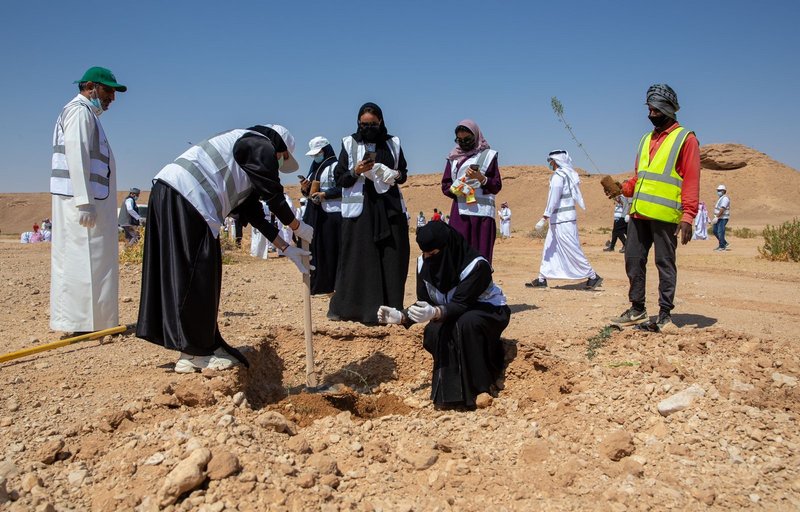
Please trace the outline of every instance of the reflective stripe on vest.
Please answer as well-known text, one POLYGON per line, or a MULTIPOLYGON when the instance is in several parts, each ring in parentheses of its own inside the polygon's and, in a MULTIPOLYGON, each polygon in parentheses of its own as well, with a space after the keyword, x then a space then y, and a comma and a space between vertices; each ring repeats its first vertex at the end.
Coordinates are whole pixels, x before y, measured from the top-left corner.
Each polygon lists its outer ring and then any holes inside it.
MULTIPOLYGON (((334 172, 337 164, 337 162, 335 161, 322 170, 319 176, 320 188, 324 190, 336 187, 334 172)), ((342 206, 341 198, 327 199, 327 198, 322 201, 322 208, 327 213, 334 213, 341 212, 342 206)))
POLYGON ((110 168, 110 149, 104 132, 98 119, 89 106, 79 100, 73 100, 64 107, 56 122, 53 137, 53 150, 50 183, 50 194, 73 197, 74 193, 65 151, 63 121, 65 114, 69 109, 80 108, 86 108, 91 114, 95 122, 95 127, 89 145, 90 168, 89 179, 89 191, 95 200, 103 200, 109 198, 110 168))
POLYGON ((243 136, 250 133, 263 137, 260 133, 240 129, 236 129, 216 135, 193 146, 181 155, 172 163, 164 167, 155 177, 167 183, 192 204, 205 219, 215 236, 217 236, 226 216, 247 198, 252 188, 249 177, 236 162, 233 156, 233 149, 236 142, 243 136))
POLYGON ((683 180, 677 172, 675 167, 680 150, 691 131, 680 126, 668 134, 651 161, 649 156, 652 132, 647 132, 640 142, 638 160, 638 175, 630 209, 631 214, 637 213, 648 218, 676 224, 680 222, 682 215, 681 193, 683 180))
MULTIPOLYGON (((484 192, 480 184, 477 180, 471 180, 467 183, 474 188, 475 202, 467 203, 467 197, 460 195, 456 196, 460 216, 461 215, 490 217, 494 218, 496 214, 495 195, 484 192)), ((471 164, 477 164, 481 173, 485 175, 493 160, 496 158, 497 152, 490 149, 486 149, 480 153, 467 158, 459 167, 456 161, 451 161, 451 176, 454 184, 463 177, 471 164)))
POLYGON ((551 183, 554 176, 559 176, 563 182, 562 192, 559 201, 558 207, 553 210, 550 215, 549 222, 553 224, 564 222, 568 222, 577 220, 575 201, 571 191, 572 183, 564 171, 557 169, 551 177, 551 183))
MULTIPOLYGON (((344 218, 356 218, 363 212, 363 189, 366 178, 362 175, 359 175, 354 185, 350 187, 343 187, 341 201, 342 207, 341 211, 344 218)), ((348 156, 348 167, 351 172, 354 172, 356 164, 363 159, 366 152, 365 144, 357 142, 352 136, 343 137, 343 146, 348 156)), ((394 136, 386 141, 394 160, 393 169, 399 165, 400 148, 401 148, 399 137, 394 136)), ((405 207, 403 202, 403 210, 405 213, 405 207)))
MULTIPOLYGON (((488 303, 497 306, 502 306, 507 304, 507 300, 499 286, 492 281, 487 288, 477 299, 478 302, 488 303)), ((451 302, 457 288, 457 286, 445 293, 441 292, 431 283, 424 281, 428 294, 435 305, 444 305, 451 302)), ((459 279, 460 282, 466 279, 480 261, 489 262, 484 258, 481 255, 469 263, 460 274, 459 279)), ((422 256, 418 256, 417 274, 421 272, 424 260, 422 256)))

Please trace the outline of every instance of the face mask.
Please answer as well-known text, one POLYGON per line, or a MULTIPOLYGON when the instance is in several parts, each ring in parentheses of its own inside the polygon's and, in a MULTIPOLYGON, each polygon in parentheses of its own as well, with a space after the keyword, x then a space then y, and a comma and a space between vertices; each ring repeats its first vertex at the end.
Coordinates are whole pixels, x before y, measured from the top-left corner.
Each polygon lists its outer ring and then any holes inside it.
POLYGON ((92 106, 92 110, 95 115, 99 116, 103 113, 103 109, 100 100, 97 96, 97 92, 93 91, 93 97, 89 99, 92 106))
POLYGON ((325 159, 325 157, 324 153, 320 152, 319 154, 314 157, 314 162, 318 163, 322 163, 325 159))
POLYGON ((278 158, 278 169, 281 169, 283 165, 284 161, 283 155, 278 158))
POLYGON ((364 141, 367 142, 377 142, 378 138, 380 134, 380 127, 373 127, 363 127, 359 130, 361 134, 364 141))
POLYGON ((725 194, 724 193, 723 191, 717 191, 718 198, 719 197, 720 197, 725 194))
POLYGON ((661 114, 657 116, 648 116, 648 118, 654 126, 656 128, 660 129, 666 127, 671 120, 668 116, 661 114))

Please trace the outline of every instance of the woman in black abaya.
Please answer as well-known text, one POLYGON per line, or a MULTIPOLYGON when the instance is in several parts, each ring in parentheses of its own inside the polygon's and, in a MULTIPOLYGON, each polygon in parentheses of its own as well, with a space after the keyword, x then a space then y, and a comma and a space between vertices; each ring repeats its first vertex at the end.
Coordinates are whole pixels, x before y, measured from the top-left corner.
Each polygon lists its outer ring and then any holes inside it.
POLYGON ((428 322, 424 331, 423 346, 434 358, 431 392, 431 399, 437 407, 459 407, 474 408, 477 396, 482 393, 494 393, 496 381, 503 375, 504 353, 500 336, 510 321, 510 311, 502 291, 492 280, 492 269, 488 262, 473 249, 460 234, 443 222, 432 222, 417 230, 417 242, 422 252, 417 265, 417 302, 404 311, 388 306, 380 306, 377 315, 380 323, 407 325, 428 322))

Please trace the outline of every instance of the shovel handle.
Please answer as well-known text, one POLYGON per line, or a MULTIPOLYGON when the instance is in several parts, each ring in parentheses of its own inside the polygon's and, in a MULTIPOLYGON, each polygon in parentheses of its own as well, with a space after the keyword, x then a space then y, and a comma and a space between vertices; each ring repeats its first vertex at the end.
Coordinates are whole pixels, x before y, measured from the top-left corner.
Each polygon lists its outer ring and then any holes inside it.
MULTIPOLYGON (((306 349, 306 384, 310 387, 316 387, 318 383, 316 374, 314 370, 314 352, 312 336, 311 304, 310 281, 310 273, 308 274, 303 274, 303 289, 304 311, 304 329, 306 349)), ((301 248, 307 251, 309 250, 309 245, 307 241, 301 239, 301 248)), ((303 264, 308 268, 310 264, 310 256, 303 256, 303 264)))

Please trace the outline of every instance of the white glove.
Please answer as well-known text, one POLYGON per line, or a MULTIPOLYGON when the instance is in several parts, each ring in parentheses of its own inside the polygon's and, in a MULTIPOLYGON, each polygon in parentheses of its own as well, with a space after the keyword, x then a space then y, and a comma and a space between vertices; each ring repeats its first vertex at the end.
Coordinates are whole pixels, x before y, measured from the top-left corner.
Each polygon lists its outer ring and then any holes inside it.
POLYGON ((383 164, 375 163, 372 170, 375 174, 376 178, 391 186, 394 185, 396 180, 400 175, 399 171, 394 170, 383 164))
POLYGON ((718 220, 718 217, 716 216, 714 216, 711 222, 712 226, 713 225, 717 224, 718 220))
POLYGON ((377 319, 379 323, 388 324, 401 324, 403 320, 403 315, 398 309, 387 306, 380 306, 377 313, 377 319))
POLYGON ((541 232, 544 230, 545 222, 546 222, 544 218, 543 218, 539 220, 535 226, 535 228, 537 232, 541 232))
POLYGON ((626 223, 628 223, 630 219, 630 215, 625 215, 624 219, 626 223))
POLYGON ((289 245, 283 250, 283 254, 291 260, 302 274, 309 274, 311 270, 315 270, 314 266, 309 264, 307 268, 303 260, 303 258, 311 255, 310 251, 305 250, 295 246, 289 245))
POLYGON ((95 206, 91 204, 78 206, 79 212, 79 224, 84 227, 89 228, 94 228, 96 225, 97 214, 96 211, 95 206))
POLYGON ((299 220, 299 224, 297 228, 293 230, 294 234, 299 238, 306 241, 310 244, 312 240, 313 236, 313 228, 309 225, 298 219, 299 220))
POLYGON ((427 322, 435 318, 438 310, 433 306, 423 301, 419 301, 408 308, 408 315, 411 320, 417 323, 427 322))

